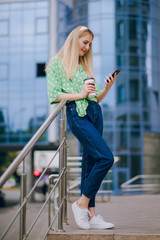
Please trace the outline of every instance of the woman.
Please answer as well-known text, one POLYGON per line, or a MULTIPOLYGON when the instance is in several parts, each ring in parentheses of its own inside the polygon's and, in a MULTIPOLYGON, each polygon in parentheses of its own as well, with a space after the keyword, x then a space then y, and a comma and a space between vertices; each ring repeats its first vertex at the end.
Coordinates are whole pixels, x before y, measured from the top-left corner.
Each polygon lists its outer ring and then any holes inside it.
POLYGON ((91 30, 84 26, 79 26, 70 33, 60 51, 50 61, 47 67, 47 79, 48 95, 50 103, 51 104, 58 102, 65 98, 67 99, 67 119, 73 134, 74 134, 83 146, 82 170, 81 183, 81 196, 77 201, 72 204, 72 208, 76 223, 80 228, 85 229, 96 228, 103 229, 112 228, 115 226, 111 223, 105 222, 101 216, 95 214, 95 197, 102 181, 111 167, 114 161, 113 156, 108 146, 102 138, 103 124, 101 109, 99 104, 107 94, 116 79, 116 73, 113 78, 111 75, 105 81, 106 85, 103 91, 101 91, 97 83, 94 86, 89 83, 84 84, 84 79, 90 77, 94 77, 93 71, 92 48, 92 41, 94 36, 91 30), (95 97, 88 97, 88 94, 93 92, 97 93, 95 97))

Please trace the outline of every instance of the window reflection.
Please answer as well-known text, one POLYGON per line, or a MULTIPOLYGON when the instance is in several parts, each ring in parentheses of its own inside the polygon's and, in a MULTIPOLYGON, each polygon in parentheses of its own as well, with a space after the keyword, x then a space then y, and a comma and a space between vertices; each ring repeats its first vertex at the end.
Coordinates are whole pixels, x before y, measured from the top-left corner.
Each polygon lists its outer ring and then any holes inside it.
POLYGON ((39 18, 37 19, 36 20, 36 33, 47 33, 48 31, 48 19, 46 18, 39 18))
POLYGON ((117 98, 118 96, 117 103, 121 103, 125 102, 125 89, 124 85, 119 85, 121 86, 118 86, 117 92, 118 90, 117 98))
POLYGON ((124 24, 123 20, 122 20, 118 22, 117 25, 117 37, 120 39, 124 37, 124 24))
POLYGON ((133 129, 130 133, 130 150, 135 152, 139 152, 141 148, 141 143, 140 132, 138 131, 133 131, 133 129))
POLYGON ((4 63, 0 64, 0 81, 3 80, 7 80, 8 78, 8 64, 4 63))
POLYGON ((7 20, 0 20, 0 36, 4 36, 9 34, 9 21, 7 20))
POLYGON ((126 151, 127 149, 127 132, 126 131, 122 131, 122 129, 119 133, 118 130, 116 134, 117 147, 116 151, 121 152, 122 151, 126 151))
POLYGON ((130 176, 131 178, 136 176, 140 174, 141 174, 141 156, 139 155, 131 155, 131 162, 130 160, 131 164, 130 171, 130 176))
MULTIPOLYGON (((48 11, 48 1, 33 2, 24 2, 4 4, 0 4, 0 47, 1 51, 0 58, 0 101, 1 105, 0 116, 0 141, 13 143, 17 142, 28 141, 45 118, 48 104, 47 97, 47 92, 45 82, 45 77, 41 78, 43 82, 36 83, 36 62, 42 63, 47 62, 48 58, 48 11), (35 105, 41 106, 44 109, 42 114, 38 113, 35 117, 35 105), (4 114, 4 107, 8 114, 4 114), (5 17, 6 21, 1 19, 5 17), (41 33, 37 35, 36 33, 41 33)), ((44 138, 43 136, 43 140, 46 141, 46 133, 44 138)), ((38 76, 41 75, 38 70, 38 76)))
POLYGON ((129 97, 130 95, 130 100, 131 102, 138 101, 139 101, 139 80, 137 79, 133 79, 135 80, 130 80, 130 92, 129 97))

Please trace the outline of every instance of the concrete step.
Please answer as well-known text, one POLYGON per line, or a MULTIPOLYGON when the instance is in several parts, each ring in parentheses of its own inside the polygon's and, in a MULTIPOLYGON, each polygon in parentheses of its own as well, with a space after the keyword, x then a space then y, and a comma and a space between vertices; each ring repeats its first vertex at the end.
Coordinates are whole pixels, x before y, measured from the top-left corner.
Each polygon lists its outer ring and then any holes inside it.
POLYGON ((160 240, 160 236, 158 235, 147 235, 139 234, 134 235, 122 234, 88 234, 84 234, 80 233, 82 234, 49 234, 47 238, 47 240, 160 240))
POLYGON ((160 194, 154 195, 148 195, 145 194, 141 195, 131 195, 115 196, 111 196, 111 202, 96 202, 96 213, 102 215, 106 221, 111 222, 115 224, 115 228, 111 230, 97 230, 93 229, 87 230, 83 230, 79 229, 75 223, 71 209, 71 203, 68 203, 68 221, 69 225, 64 224, 64 228, 65 232, 58 232, 56 228, 55 231, 51 231, 48 235, 47 240, 160 240, 160 194))

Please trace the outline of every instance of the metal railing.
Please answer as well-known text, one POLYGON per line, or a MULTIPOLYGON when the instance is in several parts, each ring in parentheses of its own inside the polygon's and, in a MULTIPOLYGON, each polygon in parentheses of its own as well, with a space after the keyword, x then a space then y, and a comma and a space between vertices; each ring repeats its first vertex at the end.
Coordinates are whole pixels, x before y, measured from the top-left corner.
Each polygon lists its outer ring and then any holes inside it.
MULTIPOLYGON (((0 185, 1 189, 4 184, 15 171, 21 162, 23 162, 23 171, 21 175, 21 184, 20 188, 21 204, 19 208, 0 238, 2 240, 6 235, 12 225, 16 219, 18 215, 20 215, 19 236, 19 240, 25 240, 29 235, 35 224, 39 218, 43 210, 48 202, 50 202, 51 197, 57 186, 59 186, 59 207, 57 212, 53 218, 48 222, 48 228, 42 240, 46 239, 46 237, 53 224, 58 216, 58 230, 63 232, 63 221, 67 221, 67 200, 66 202, 67 196, 67 177, 66 173, 67 167, 67 151, 66 138, 67 140, 66 131, 66 107, 64 106, 67 100, 63 99, 59 104, 55 110, 47 119, 35 134, 18 155, 12 163, 0 178, 0 185), (25 169, 25 158, 42 135, 57 116, 61 110, 60 129, 60 144, 52 159, 51 159, 49 163, 43 171, 38 179, 32 188, 26 196, 27 188, 27 183, 26 179, 27 177, 25 169), (54 186, 50 191, 45 201, 37 215, 29 227, 28 232, 26 229, 26 204, 32 194, 50 165, 58 153, 60 151, 59 158, 59 176, 54 186)), ((50 210, 51 212, 51 207, 50 210)))
POLYGON ((160 175, 138 175, 134 177, 122 184, 121 183, 121 187, 122 191, 127 192, 160 192, 160 175))

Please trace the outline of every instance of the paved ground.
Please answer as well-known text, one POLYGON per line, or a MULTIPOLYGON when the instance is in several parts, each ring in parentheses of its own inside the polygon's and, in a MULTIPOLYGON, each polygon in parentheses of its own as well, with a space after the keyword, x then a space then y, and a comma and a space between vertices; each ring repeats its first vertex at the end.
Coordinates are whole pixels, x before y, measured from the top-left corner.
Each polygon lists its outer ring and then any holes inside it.
MULTIPOLYGON (((97 213, 103 215, 104 219, 107 221, 113 222, 115 224, 115 228, 112 230, 80 230, 76 225, 74 221, 70 202, 68 205, 68 221, 69 225, 64 225, 64 229, 67 231, 62 234, 77 235, 88 234, 95 234, 108 235, 108 237, 114 235, 122 235, 124 239, 130 240, 130 237, 124 238, 124 236, 140 235, 143 237, 141 239, 149 240, 153 239, 152 236, 156 236, 155 240, 160 240, 160 194, 156 195, 135 195, 113 196, 111 197, 111 201, 107 203, 99 203, 99 201, 96 205, 97 213), (144 238, 145 235, 148 238, 144 238)), ((10 219, 14 214, 19 205, 10 204, 10 206, 4 208, 0 208, 0 236, 8 223, 10 219)), ((47 207, 45 209, 40 220, 36 225, 36 229, 32 231, 32 235, 27 239, 32 240, 40 240, 47 227, 47 207)), ((35 217, 41 206, 41 203, 28 203, 27 208, 27 228, 29 227, 31 222, 35 217)), ((4 239, 8 240, 12 239, 17 240, 19 239, 18 230, 19 218, 14 225, 9 233, 4 239)), ((59 234, 55 231, 50 231, 50 233, 59 234)), ((16 193, 17 199, 19 198, 18 193, 16 193)), ((14 204, 17 203, 15 196, 14 204)), ((60 239, 57 235, 55 239, 60 239)), ((73 239, 77 239, 76 237, 73 239)))
MULTIPOLYGON (((97 213, 102 215, 106 221, 111 222, 115 224, 115 228, 112 230, 99 231, 102 232, 109 232, 122 234, 133 234, 131 233, 138 234, 159 234, 160 237, 160 195, 128 195, 124 196, 112 196, 110 202, 106 203, 97 203, 96 207, 97 209, 97 213)), ((71 224, 64 228, 69 232, 75 232, 80 231, 75 224, 71 210, 71 206, 70 203, 68 207, 69 209, 69 222, 71 224)), ((90 232, 94 230, 89 230, 90 232)), ((98 232, 96 229, 96 233, 98 232)))

